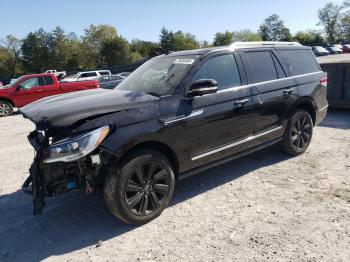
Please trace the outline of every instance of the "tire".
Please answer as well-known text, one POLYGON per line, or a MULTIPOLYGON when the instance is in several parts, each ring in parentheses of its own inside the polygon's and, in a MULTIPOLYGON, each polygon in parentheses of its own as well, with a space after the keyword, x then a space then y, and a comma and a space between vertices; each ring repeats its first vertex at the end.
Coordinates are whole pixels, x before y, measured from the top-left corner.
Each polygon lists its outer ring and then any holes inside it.
POLYGON ((8 101, 4 100, 0 100, 0 117, 2 117, 9 116, 13 114, 13 105, 8 101))
POLYGON ((104 187, 104 196, 107 207, 112 214, 119 219, 128 224, 137 225, 145 224, 159 216, 168 205, 173 195, 175 184, 175 177, 172 166, 167 158, 160 152, 153 150, 141 150, 136 153, 132 154, 119 165, 113 165, 106 179, 104 187))
POLYGON ((305 152, 309 146, 312 139, 313 129, 313 122, 311 117, 309 113, 301 109, 297 109, 292 113, 286 129, 282 140, 280 145, 283 152, 289 155, 293 156, 297 156, 305 152))

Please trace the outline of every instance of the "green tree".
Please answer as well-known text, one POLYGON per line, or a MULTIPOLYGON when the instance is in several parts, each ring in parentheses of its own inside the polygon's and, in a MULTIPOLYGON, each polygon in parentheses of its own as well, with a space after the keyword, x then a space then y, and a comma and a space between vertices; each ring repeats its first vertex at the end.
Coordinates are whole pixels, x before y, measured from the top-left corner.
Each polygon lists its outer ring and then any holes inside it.
POLYGON ((160 45, 158 43, 147 41, 143 41, 138 39, 134 39, 131 44, 133 52, 138 53, 143 57, 146 58, 151 58, 159 55, 162 53, 160 45))
POLYGON ((188 50, 197 49, 200 47, 200 43, 197 41, 195 36, 189 33, 184 33, 181 31, 179 31, 174 34, 174 51, 188 50))
POLYGON ((175 37, 173 32, 168 30, 164 27, 161 30, 159 43, 161 48, 161 51, 164 53, 168 53, 175 50, 175 37))
POLYGON ((103 60, 103 65, 112 66, 114 66, 128 63, 130 61, 131 57, 131 52, 129 44, 125 38, 116 36, 115 38, 106 40, 102 43, 101 51, 101 55, 103 60))
POLYGON ((84 67, 91 68, 95 68, 103 66, 103 57, 101 53, 102 48, 105 42, 109 42, 117 37, 117 30, 113 26, 107 25, 90 25, 90 27, 85 29, 82 37, 83 55, 83 63, 84 67))
POLYGON ((233 34, 233 39, 236 41, 248 42, 257 41, 261 41, 261 39, 258 33, 252 31, 248 29, 244 29, 246 30, 234 31, 233 34))
POLYGON ((341 11, 343 7, 333 3, 327 3, 324 7, 318 10, 318 17, 320 21, 317 25, 322 25, 327 36, 327 40, 331 43, 335 43, 338 34, 337 31, 337 25, 339 20, 340 14, 341 11))
POLYGON ((320 32, 316 30, 309 30, 305 31, 300 31, 296 33, 293 39, 293 40, 298 42, 302 44, 303 45, 311 46, 318 45, 316 46, 322 45, 326 42, 325 41, 320 32))
POLYGON ((46 70, 50 67, 50 49, 49 45, 50 39, 50 35, 41 28, 38 31, 29 33, 24 39, 22 45, 21 49, 22 57, 22 61, 23 67, 26 73, 37 73, 42 72, 46 70))
POLYGON ((264 22, 260 25, 259 29, 259 33, 260 37, 263 41, 290 41, 292 38, 290 31, 285 25, 284 23, 277 14, 273 14, 264 20, 264 22))
POLYGON ((4 77, 5 78, 14 78, 19 72, 20 74, 21 66, 20 55, 21 41, 19 40, 15 37, 11 35, 7 35, 9 36, 6 36, 5 40, 1 41, 1 57, 0 61, 1 65, 0 66, 3 69, 0 69, 0 76, 4 77))
POLYGON ((215 36, 213 44, 215 46, 226 46, 231 44, 232 42, 233 44, 233 38, 234 36, 232 32, 227 31, 225 32, 219 32, 215 34, 215 36))

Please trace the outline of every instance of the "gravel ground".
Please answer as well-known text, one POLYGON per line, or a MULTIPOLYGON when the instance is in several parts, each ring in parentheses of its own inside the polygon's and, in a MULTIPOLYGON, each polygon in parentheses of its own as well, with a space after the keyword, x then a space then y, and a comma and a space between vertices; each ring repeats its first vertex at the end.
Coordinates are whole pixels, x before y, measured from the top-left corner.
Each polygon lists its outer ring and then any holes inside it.
POLYGON ((48 201, 47 206, 42 216, 32 217, 31 197, 19 191, 21 184, 28 174, 28 169, 32 160, 33 152, 26 140, 26 136, 33 126, 19 115, 0 119, 0 261, 139 261, 268 261, 350 261, 350 111, 335 111, 329 113, 323 124, 315 129, 313 141, 308 151, 300 157, 290 158, 280 153, 273 147, 213 169, 179 182, 171 206, 155 221, 140 227, 127 226, 112 217, 106 210, 100 194, 71 193, 48 201))

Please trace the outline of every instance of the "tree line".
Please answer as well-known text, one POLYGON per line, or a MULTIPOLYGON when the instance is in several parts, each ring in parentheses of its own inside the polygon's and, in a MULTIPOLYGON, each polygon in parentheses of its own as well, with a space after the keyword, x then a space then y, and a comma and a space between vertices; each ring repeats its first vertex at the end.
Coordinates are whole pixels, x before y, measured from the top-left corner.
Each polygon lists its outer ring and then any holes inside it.
POLYGON ((59 25, 49 33, 42 29, 30 33, 22 40, 10 35, 0 42, 0 80, 5 81, 23 74, 43 72, 50 69, 73 71, 118 66, 119 65, 138 62, 167 52, 228 45, 235 41, 297 41, 304 45, 319 45, 332 44, 340 42, 350 42, 350 0, 346 0, 341 6, 330 2, 318 11, 319 25, 324 26, 322 31, 312 30, 301 31, 293 35, 280 17, 276 14, 267 17, 260 26, 258 31, 247 30, 219 32, 215 34, 213 42, 199 41, 195 35, 178 31, 174 32, 165 28, 161 29, 158 42, 146 41, 135 39, 130 42, 118 33, 115 27, 108 25, 91 25, 85 29, 83 35, 79 37, 74 33, 66 33, 59 25))

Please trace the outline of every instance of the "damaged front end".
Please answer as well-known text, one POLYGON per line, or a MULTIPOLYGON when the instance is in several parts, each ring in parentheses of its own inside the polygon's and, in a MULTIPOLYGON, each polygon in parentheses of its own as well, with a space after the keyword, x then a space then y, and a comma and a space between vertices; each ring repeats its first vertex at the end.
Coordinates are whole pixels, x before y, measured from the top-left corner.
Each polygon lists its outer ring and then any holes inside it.
POLYGON ((100 147, 101 142, 112 132, 111 127, 104 126, 81 134, 75 134, 62 139, 49 130, 45 132, 36 130, 30 133, 28 140, 35 150, 35 157, 30 169, 30 175, 25 181, 22 187, 23 191, 33 195, 33 211, 34 215, 41 214, 45 205, 45 197, 54 197, 67 192, 85 189, 86 193, 91 193, 93 189, 103 183, 103 178, 100 174, 101 169, 107 164, 112 155, 100 147))

